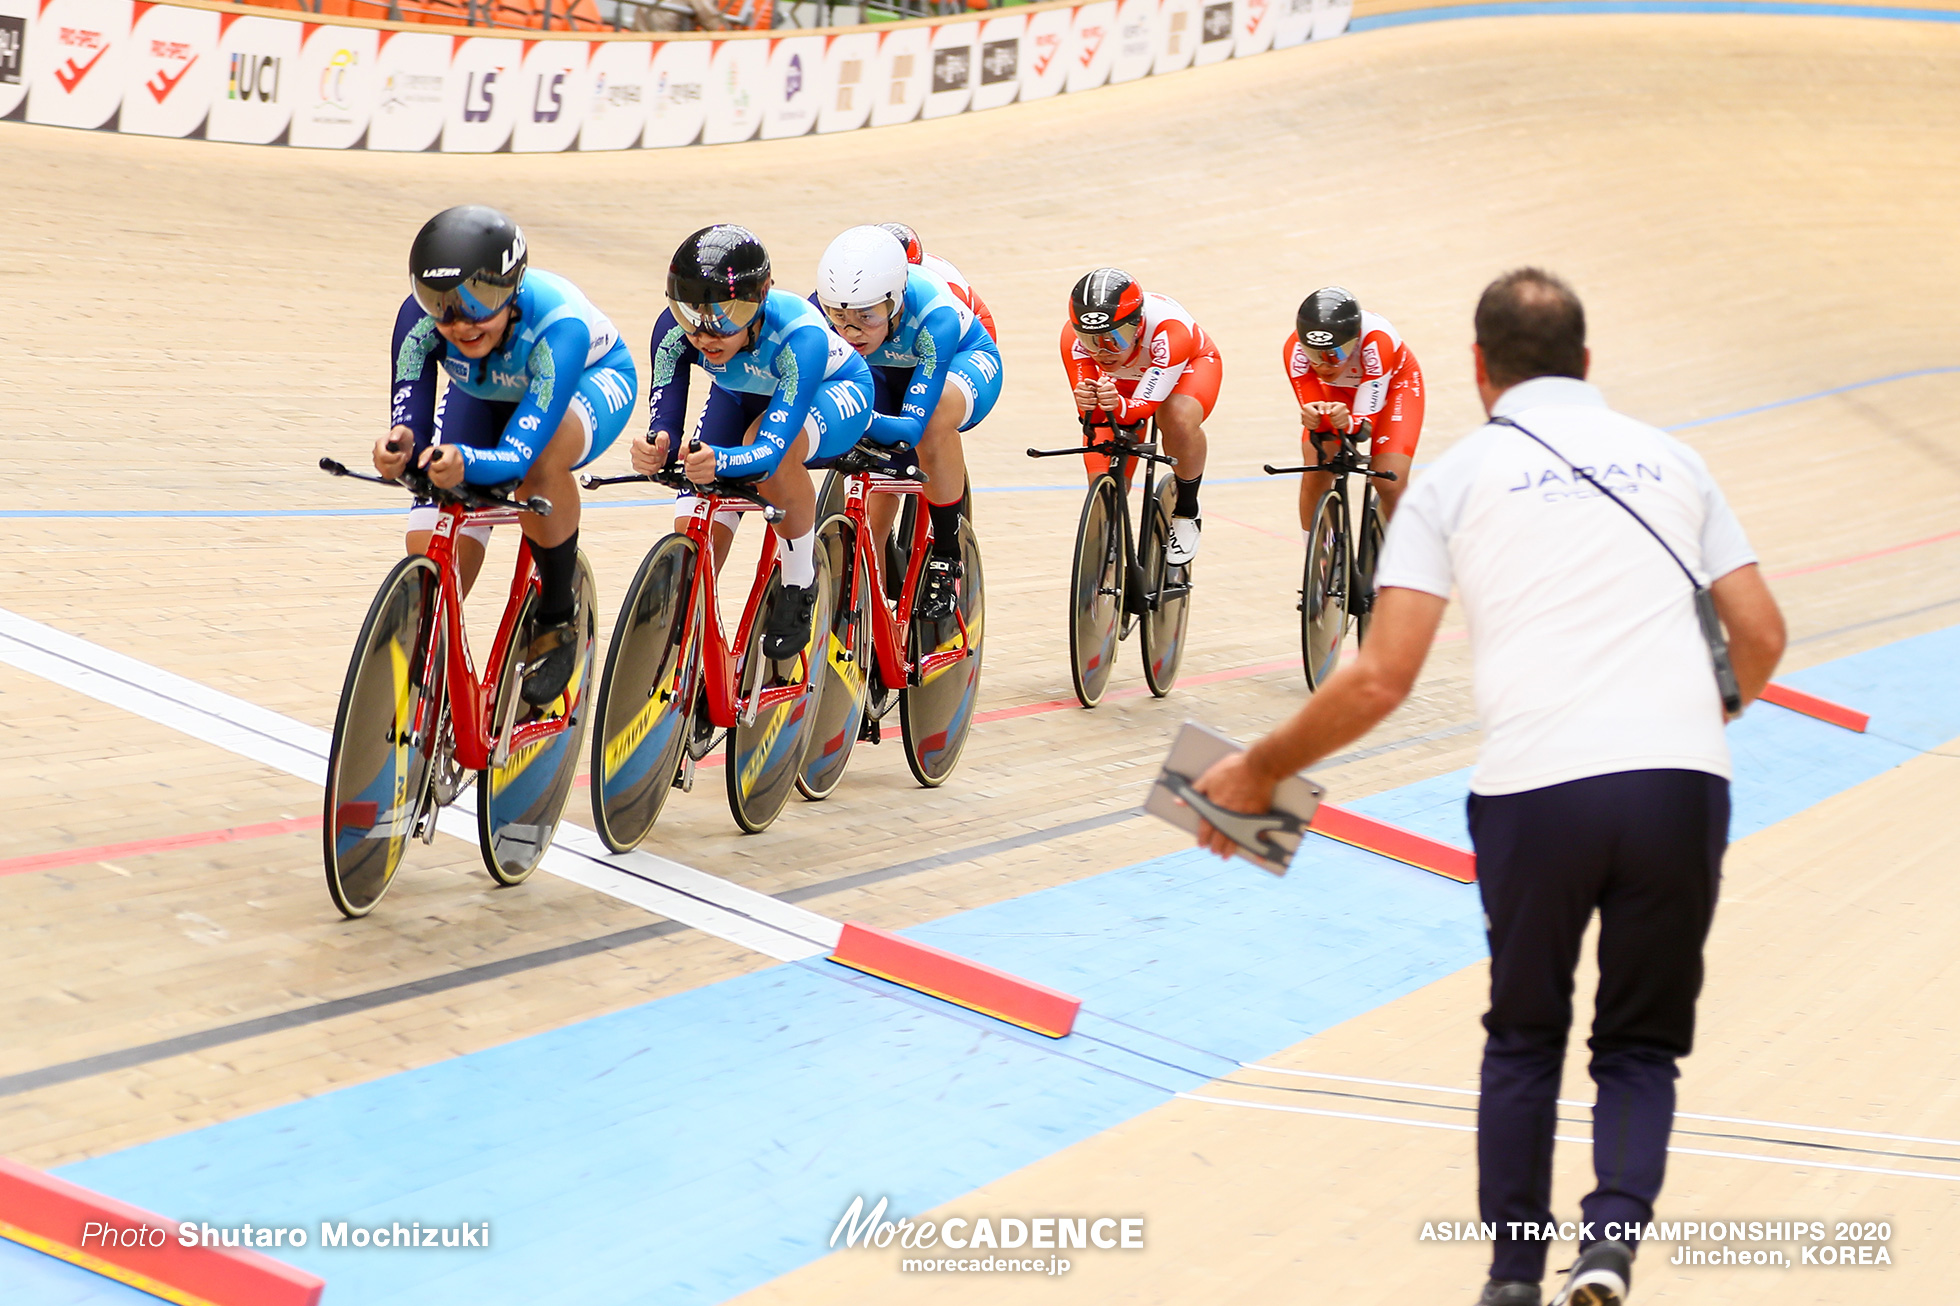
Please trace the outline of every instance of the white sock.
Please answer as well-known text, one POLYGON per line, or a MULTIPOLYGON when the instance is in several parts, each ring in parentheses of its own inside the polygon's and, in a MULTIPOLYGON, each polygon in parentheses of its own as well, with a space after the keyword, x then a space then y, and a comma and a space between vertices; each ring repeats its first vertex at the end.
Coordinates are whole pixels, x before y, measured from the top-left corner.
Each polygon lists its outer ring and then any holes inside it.
POLYGON ((814 554, 815 525, 799 537, 792 539, 781 535, 781 564, 783 583, 787 586, 806 588, 814 584, 815 577, 814 554))
POLYGON ((1303 546, 1310 545, 1311 541, 1311 534, 1310 530, 1302 528, 1301 533, 1303 546))

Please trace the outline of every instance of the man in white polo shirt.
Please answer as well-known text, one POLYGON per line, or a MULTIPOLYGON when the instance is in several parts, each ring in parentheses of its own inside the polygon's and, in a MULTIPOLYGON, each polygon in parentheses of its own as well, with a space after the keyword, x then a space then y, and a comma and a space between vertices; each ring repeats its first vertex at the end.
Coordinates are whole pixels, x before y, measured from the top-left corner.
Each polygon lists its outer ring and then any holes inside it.
MULTIPOLYGON (((1380 589, 1368 643, 1288 723, 1200 778, 1198 789, 1228 809, 1267 811, 1275 782, 1362 736, 1409 694, 1454 586, 1467 614, 1483 740, 1468 812, 1492 958, 1478 1135, 1480 1217, 1500 1230, 1481 1306, 1539 1306, 1547 1243, 1508 1236, 1515 1223, 1549 1224, 1552 1152, 1575 966, 1591 912, 1601 912, 1600 983, 1591 1038, 1596 1189, 1581 1202, 1581 1254, 1555 1301, 1560 1306, 1620 1306, 1630 1289, 1632 1253, 1662 1185, 1678 1058, 1688 1054, 1729 821, 1729 763, 1721 695, 1684 566, 1712 590, 1744 704, 1761 692, 1783 650, 1784 626, 1743 532, 1697 453, 1659 430, 1613 412, 1589 383, 1582 305, 1563 281, 1525 268, 1492 282, 1476 308, 1476 380, 1491 422, 1457 444, 1409 488, 1391 525, 1376 578, 1380 589)), ((1231 843, 1205 826, 1200 842, 1226 856, 1231 843)))

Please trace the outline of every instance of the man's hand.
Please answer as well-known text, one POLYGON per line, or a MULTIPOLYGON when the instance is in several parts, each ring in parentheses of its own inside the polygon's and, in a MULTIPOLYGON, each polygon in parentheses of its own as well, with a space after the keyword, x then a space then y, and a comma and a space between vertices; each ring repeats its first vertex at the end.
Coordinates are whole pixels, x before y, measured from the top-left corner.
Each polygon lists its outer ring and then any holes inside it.
POLYGON ((666 467, 671 445, 670 436, 665 432, 658 432, 648 438, 630 441, 630 458, 633 469, 638 474, 650 476, 658 473, 666 467))
POLYGON ((1120 411, 1122 402, 1120 393, 1114 381, 1105 375, 1095 377, 1095 392, 1097 405, 1114 415, 1120 411))
POLYGON ((1084 378, 1076 383, 1071 390, 1078 410, 1085 413, 1095 410, 1098 406, 1098 398, 1094 378, 1084 378))
POLYGON ((1346 433, 1352 428, 1352 416, 1347 404, 1336 401, 1316 401, 1302 405, 1300 410, 1303 426, 1310 431, 1329 430, 1336 433, 1346 433))
POLYGON ((396 426, 377 440, 372 454, 373 464, 378 474, 389 479, 398 479, 406 469, 414 446, 414 431, 404 426, 396 426))
POLYGON ((423 451, 420 464, 427 473, 431 482, 438 488, 450 489, 463 482, 466 466, 461 452, 453 446, 433 445, 423 451))
MULTIPOLYGON (((1192 785, 1200 794, 1227 809, 1252 815, 1260 815, 1270 811, 1277 778, 1264 775, 1249 764, 1245 752, 1227 756, 1214 764, 1192 785)), ((1224 859, 1237 854, 1238 847, 1232 840, 1201 819, 1197 837, 1199 845, 1224 859)))
POLYGON ((689 450, 685 456, 684 467, 688 479, 698 485, 708 485, 716 479, 716 461, 714 447, 704 444, 698 444, 689 450))

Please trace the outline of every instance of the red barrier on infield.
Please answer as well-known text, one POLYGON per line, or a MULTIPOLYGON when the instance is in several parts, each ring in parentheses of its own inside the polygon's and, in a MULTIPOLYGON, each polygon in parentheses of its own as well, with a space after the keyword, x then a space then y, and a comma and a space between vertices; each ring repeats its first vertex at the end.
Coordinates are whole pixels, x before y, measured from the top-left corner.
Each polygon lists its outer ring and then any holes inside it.
POLYGON ((1476 878, 1474 853, 1461 848, 1434 840, 1323 802, 1318 808, 1309 828, 1312 832, 1385 856, 1462 883, 1474 883, 1476 878))
POLYGON ((831 960, 1050 1037, 1061 1038, 1069 1034, 1082 1001, 1033 982, 883 930, 846 922, 831 960))
POLYGON ((1762 700, 1859 733, 1865 732, 1870 719, 1869 715, 1784 685, 1773 682, 1766 685, 1760 696, 1762 700))
POLYGON ((177 1236, 180 1224, 4 1158, 0 1158, 0 1236, 183 1306, 318 1306, 325 1281, 256 1252, 235 1248, 181 1246, 177 1236))

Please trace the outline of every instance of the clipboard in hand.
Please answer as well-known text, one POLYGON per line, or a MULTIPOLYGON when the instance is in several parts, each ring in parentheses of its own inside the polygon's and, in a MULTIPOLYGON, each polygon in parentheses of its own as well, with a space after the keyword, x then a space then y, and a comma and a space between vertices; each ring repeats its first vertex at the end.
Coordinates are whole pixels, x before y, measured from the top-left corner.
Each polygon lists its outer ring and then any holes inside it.
POLYGON ((1163 768, 1144 803, 1144 810, 1196 836, 1200 817, 1234 841, 1241 856, 1275 875, 1284 875, 1325 793, 1324 787, 1300 774, 1284 778, 1275 789, 1272 811, 1254 814, 1226 810, 1195 791, 1191 786, 1212 764, 1224 757, 1245 751, 1239 743, 1197 722, 1186 722, 1174 741, 1163 768))

